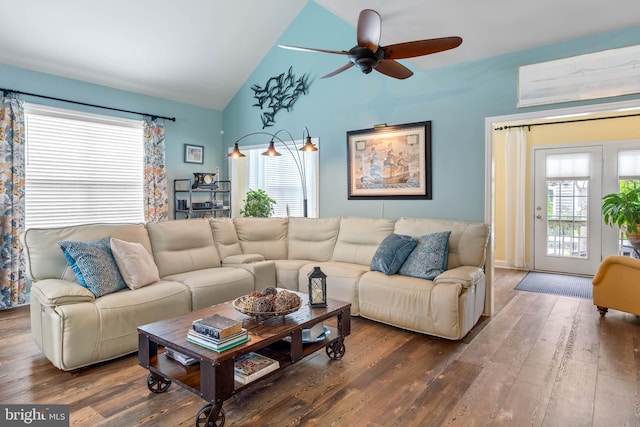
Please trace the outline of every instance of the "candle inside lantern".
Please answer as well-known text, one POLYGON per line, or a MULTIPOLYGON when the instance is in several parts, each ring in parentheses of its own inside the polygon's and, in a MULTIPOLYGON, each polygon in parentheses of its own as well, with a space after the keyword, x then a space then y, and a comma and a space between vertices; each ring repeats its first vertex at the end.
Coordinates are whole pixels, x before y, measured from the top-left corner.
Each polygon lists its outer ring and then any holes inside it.
POLYGON ((324 296, 321 285, 321 281, 317 279, 313 279, 314 281, 313 289, 312 302, 313 304, 322 303, 324 300, 324 296))

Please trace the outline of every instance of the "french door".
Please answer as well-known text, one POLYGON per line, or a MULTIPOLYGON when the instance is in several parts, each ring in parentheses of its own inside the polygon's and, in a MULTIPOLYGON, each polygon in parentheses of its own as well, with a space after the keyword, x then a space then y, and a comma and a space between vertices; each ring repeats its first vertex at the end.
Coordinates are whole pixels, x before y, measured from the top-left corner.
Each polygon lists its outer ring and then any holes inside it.
POLYGON ((602 229, 601 208, 602 186, 602 163, 603 155, 601 146, 583 146, 572 148, 536 149, 534 157, 534 217, 533 221, 534 249, 534 269, 538 270, 588 275, 594 275, 601 261, 602 251, 602 229))

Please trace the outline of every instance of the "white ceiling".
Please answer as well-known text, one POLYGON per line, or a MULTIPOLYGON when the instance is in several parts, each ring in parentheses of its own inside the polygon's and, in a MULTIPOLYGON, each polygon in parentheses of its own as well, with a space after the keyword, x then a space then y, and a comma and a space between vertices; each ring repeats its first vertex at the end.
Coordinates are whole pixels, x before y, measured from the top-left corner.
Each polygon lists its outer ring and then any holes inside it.
MULTIPOLYGON (((92 0, 0 0, 4 16, 0 25, 0 63, 11 65, 139 93, 220 110, 225 107, 304 6, 308 0, 92 0)), ((541 0, 522 2, 510 0, 424 0, 368 1, 314 0, 319 4, 355 27, 359 11, 367 7, 376 10, 382 15, 382 45, 414 40, 457 35, 465 40, 458 49, 410 60, 413 65, 425 70, 488 57, 586 36, 640 25, 640 2, 636 0, 541 0)), ((347 50, 355 45, 355 35, 342 46, 307 46, 335 50, 347 50)))

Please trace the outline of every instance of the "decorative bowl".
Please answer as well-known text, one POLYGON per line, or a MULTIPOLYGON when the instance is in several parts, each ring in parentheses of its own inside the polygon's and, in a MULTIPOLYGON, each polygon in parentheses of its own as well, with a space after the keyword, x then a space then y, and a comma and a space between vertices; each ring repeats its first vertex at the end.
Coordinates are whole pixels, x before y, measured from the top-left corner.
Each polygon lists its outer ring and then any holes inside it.
POLYGON ((272 317, 283 316, 294 312, 300 309, 302 302, 301 300, 297 306, 290 309, 277 311, 258 312, 254 311, 246 310, 243 306, 244 301, 250 296, 248 295, 239 297, 232 302, 233 307, 238 311, 244 314, 258 319, 272 317))

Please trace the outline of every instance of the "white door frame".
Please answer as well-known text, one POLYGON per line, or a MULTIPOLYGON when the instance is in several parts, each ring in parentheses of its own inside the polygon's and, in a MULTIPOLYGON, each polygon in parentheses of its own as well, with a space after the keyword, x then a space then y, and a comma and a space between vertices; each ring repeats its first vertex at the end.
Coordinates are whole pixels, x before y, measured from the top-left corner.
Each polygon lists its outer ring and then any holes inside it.
POLYGON ((497 123, 520 122, 530 120, 557 119, 557 121, 569 120, 572 116, 597 113, 623 113, 624 111, 640 109, 640 99, 597 104, 566 108, 553 109, 489 117, 485 117, 485 206, 484 213, 485 223, 490 224, 491 228, 491 237, 487 255, 486 268, 487 281, 484 314, 491 316, 494 312, 494 296, 493 281, 494 271, 493 214, 494 186, 493 182, 494 176, 493 164, 494 160, 493 139, 493 130, 497 123))

